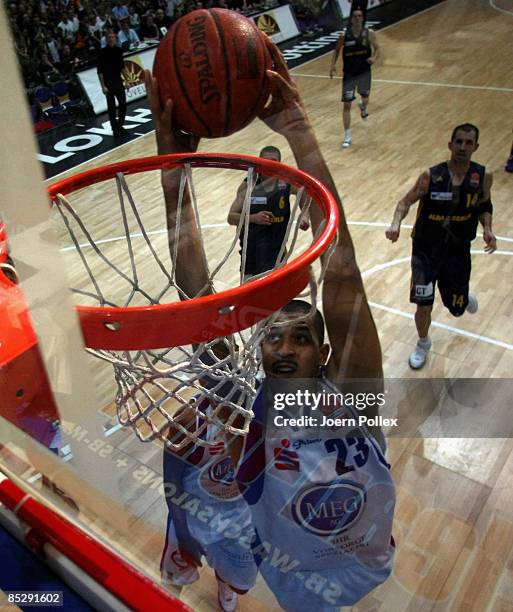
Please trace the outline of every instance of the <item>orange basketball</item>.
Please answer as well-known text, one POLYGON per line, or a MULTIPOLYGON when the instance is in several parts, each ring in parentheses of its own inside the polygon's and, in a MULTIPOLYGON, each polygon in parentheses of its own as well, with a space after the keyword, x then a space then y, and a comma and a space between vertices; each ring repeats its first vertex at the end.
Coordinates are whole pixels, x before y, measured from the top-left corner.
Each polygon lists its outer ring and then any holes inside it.
POLYGON ((252 21, 234 11, 215 8, 197 10, 185 15, 176 22, 161 42, 154 61, 153 72, 158 82, 162 105, 171 97, 173 101, 173 119, 176 126, 186 132, 203 137, 217 137, 226 136, 241 129, 250 123, 264 107, 270 94, 270 84, 265 71, 272 67, 272 61, 263 36, 252 21))

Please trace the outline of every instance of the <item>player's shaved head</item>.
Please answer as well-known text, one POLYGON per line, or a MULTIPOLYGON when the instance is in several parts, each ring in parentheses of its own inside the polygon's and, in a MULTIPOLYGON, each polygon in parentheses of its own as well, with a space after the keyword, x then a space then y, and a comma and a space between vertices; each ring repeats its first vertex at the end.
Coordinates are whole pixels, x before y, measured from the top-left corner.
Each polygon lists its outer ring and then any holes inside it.
POLYGON ((268 146, 263 147, 259 154, 259 157, 263 157, 266 154, 276 155, 278 157, 278 161, 281 161, 281 150, 276 147, 272 145, 268 145, 268 146))
MULTIPOLYGON (((290 315, 309 315, 312 311, 312 306, 308 302, 301 300, 293 300, 281 309, 282 313, 290 315)), ((324 320, 322 315, 317 308, 312 318, 317 337, 320 345, 324 343, 325 330, 324 325, 324 320)))

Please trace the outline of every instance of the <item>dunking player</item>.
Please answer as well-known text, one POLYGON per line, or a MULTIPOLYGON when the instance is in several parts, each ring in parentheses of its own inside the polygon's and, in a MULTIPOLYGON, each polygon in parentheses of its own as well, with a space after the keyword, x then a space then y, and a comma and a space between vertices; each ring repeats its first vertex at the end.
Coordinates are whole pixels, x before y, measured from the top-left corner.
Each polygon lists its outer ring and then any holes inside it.
POLYGON ((486 244, 485 251, 491 253, 496 250, 496 239, 492 231, 492 217, 493 207, 491 201, 492 174, 481 165, 471 161, 471 157, 478 147, 479 130, 476 126, 468 123, 454 127, 448 147, 451 152, 450 160, 436 165, 423 172, 409 191, 397 204, 391 226, 386 232, 386 237, 395 243, 399 236, 401 223, 414 203, 421 201, 412 235, 412 275, 410 301, 416 304, 415 322, 419 337, 416 348, 410 355, 409 365, 416 370, 424 365, 432 343, 428 335, 435 290, 437 280, 444 306, 455 316, 461 316, 464 312, 475 313, 478 308, 477 298, 468 291, 471 271, 470 243, 476 236, 478 220, 483 227, 483 238, 486 244))
MULTIPOLYGON (((297 192, 296 188, 278 178, 258 176, 255 186, 251 194, 248 234, 244 275, 245 279, 273 269, 276 264, 285 237, 290 216, 290 194, 297 192)), ((247 184, 245 180, 239 188, 235 199, 230 209, 227 220, 230 225, 238 226, 243 207, 247 184)), ((281 152, 276 146, 268 145, 261 150, 259 157, 276 161, 281 161, 281 152)), ((241 257, 243 252, 242 247, 244 231, 241 231, 241 257)), ((306 230, 309 224, 302 223, 301 228, 306 230)))
POLYGON ((371 67, 379 57, 380 51, 378 44, 376 33, 372 30, 364 26, 364 19, 362 10, 355 10, 350 16, 350 25, 340 37, 333 53, 329 75, 331 79, 336 73, 336 63, 341 50, 343 59, 343 75, 342 92, 344 136, 342 144, 344 148, 350 147, 352 143, 351 122, 351 106, 356 97, 356 91, 362 97, 359 106, 362 119, 368 119, 368 107, 371 85, 371 67))
MULTIPOLYGON (((241 456, 238 481, 250 506, 257 535, 253 550, 264 578, 285 610, 330 612, 354 603, 387 578, 392 568, 393 550, 391 531, 395 497, 393 482, 384 455, 384 442, 379 430, 374 437, 363 424, 347 431, 335 425, 321 436, 308 437, 300 430, 265 434, 267 415, 273 411, 261 393, 254 408, 258 415, 246 440, 234 438, 230 447, 235 466, 241 456)), ((327 266, 323 288, 323 307, 332 350, 323 341, 323 322, 320 313, 314 317, 305 314, 303 305, 294 304, 285 310, 287 320, 299 310, 302 320, 271 328, 262 346, 264 368, 268 378, 276 380, 291 379, 299 390, 303 378, 322 393, 338 389, 335 385, 344 380, 368 379, 368 388, 382 383, 381 349, 355 258, 354 250, 333 180, 323 158, 298 92, 288 73, 284 60, 276 47, 269 43, 276 70, 267 72, 273 84, 273 103, 260 115, 268 126, 286 138, 301 169, 317 177, 336 195, 340 210, 339 236, 337 246, 327 266), (320 372, 325 369, 331 382, 320 372)), ((206 283, 209 272, 199 264, 203 261, 201 240, 193 215, 189 214, 184 254, 177 275, 193 285, 197 293, 206 283)), ((164 180, 169 224, 173 223, 172 209, 178 199, 180 173, 170 171, 164 180)), ((315 205, 310 211, 311 230, 316 231, 323 219, 320 209, 315 205)), ((337 407, 337 415, 358 418, 350 406, 344 403, 337 407)), ((197 142, 180 140, 177 151, 193 150, 197 142)), ((376 414, 374 402, 370 401, 362 409, 361 415, 376 414)), ((169 101, 164 112, 171 112, 172 105, 169 101)))
MULTIPOLYGON (((164 489, 169 512, 165 547, 161 561, 162 583, 177 586, 189 585, 199 579, 198 567, 203 556, 215 571, 218 584, 218 599, 221 609, 226 612, 233 612, 237 606, 237 593, 245 593, 255 584, 257 568, 250 550, 250 543, 254 534, 249 509, 236 485, 232 461, 222 433, 214 426, 208 425, 205 437, 211 444, 208 448, 191 443, 179 451, 165 450, 163 463, 164 489)), ((181 226, 187 231, 181 231, 175 246, 175 231, 169 233, 169 246, 172 252, 177 247, 177 281, 181 289, 189 296, 197 295, 206 285, 205 270, 195 266, 188 268, 201 246, 187 194, 181 217, 181 226)), ((198 139, 171 130, 171 102, 161 111, 156 80, 147 71, 145 80, 155 125, 159 154, 189 151, 197 149, 198 139)), ((176 171, 169 170, 162 173, 162 183, 165 197, 168 228, 174 227, 176 223, 178 192, 176 171)), ((212 408, 205 399, 198 408, 198 415, 191 407, 186 407, 177 415, 180 424, 189 431, 195 431, 201 423, 201 414, 207 415, 212 408)), ((169 437, 175 444, 181 441, 182 434, 175 428, 170 428, 169 437)), ((222 351, 223 345, 221 341, 215 350, 222 351)))

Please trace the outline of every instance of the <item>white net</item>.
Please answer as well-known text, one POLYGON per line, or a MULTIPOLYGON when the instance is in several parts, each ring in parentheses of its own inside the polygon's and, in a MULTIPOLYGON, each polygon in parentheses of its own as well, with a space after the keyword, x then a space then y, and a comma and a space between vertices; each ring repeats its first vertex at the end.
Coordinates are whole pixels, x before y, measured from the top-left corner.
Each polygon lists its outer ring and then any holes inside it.
MULTIPOLYGON (((260 179, 252 166, 248 167, 244 177, 245 187, 241 214, 233 235, 228 227, 217 228, 215 234, 222 233, 222 239, 216 242, 205 234, 212 233, 212 227, 202 221, 198 192, 210 200, 221 197, 226 201, 227 186, 221 181, 222 196, 212 190, 212 181, 204 173, 212 175, 215 169, 202 170, 193 178, 193 168, 187 162, 182 166, 175 227, 162 231, 163 220, 161 204, 156 204, 163 192, 151 182, 129 184, 130 177, 119 173, 111 184, 108 213, 109 234, 102 235, 103 220, 91 210, 91 205, 98 209, 97 199, 106 197, 104 182, 65 196, 59 194, 54 201, 65 228, 63 249, 70 260, 70 283, 78 303, 103 307, 157 306, 178 301, 193 300, 207 291, 214 293, 249 282, 272 271, 268 270, 250 278, 245 274, 248 251, 255 246, 249 243, 249 218, 255 186, 260 179), (177 281, 177 245, 180 232, 187 231, 181 221, 183 204, 190 201, 203 244, 203 262, 193 262, 208 268, 208 282, 194 295, 188 295, 177 281), (112 236, 112 223, 118 224, 116 236, 112 236), (86 191, 90 194, 84 201, 81 194, 86 191), (118 206, 115 213, 113 200, 117 200, 118 206)), ((113 365, 116 388, 115 404, 118 421, 125 426, 131 426, 141 441, 161 440, 168 447, 178 450, 191 443, 208 445, 204 434, 210 423, 234 435, 246 435, 253 414, 250 407, 255 396, 261 361, 259 347, 269 324, 276 324, 277 314, 265 310, 265 294, 262 298, 260 320, 247 329, 197 344, 147 350, 109 350, 88 348, 87 352, 113 365), (201 419, 183 420, 185 410, 187 415, 201 415, 201 419), (210 406, 208 413, 204 409, 206 401, 210 406)), ((308 219, 311 200, 303 188, 298 188, 289 216, 273 269, 283 267, 315 242, 324 228, 319 228, 315 236, 300 230, 308 219)), ((317 291, 327 259, 310 270, 310 282, 300 297, 309 300, 314 311, 317 301, 317 291)), ((241 174, 232 170, 230 174, 237 176, 240 186, 241 174)), ((228 193, 234 182, 228 181, 228 193)), ((172 326, 172 319, 165 324, 172 326)))

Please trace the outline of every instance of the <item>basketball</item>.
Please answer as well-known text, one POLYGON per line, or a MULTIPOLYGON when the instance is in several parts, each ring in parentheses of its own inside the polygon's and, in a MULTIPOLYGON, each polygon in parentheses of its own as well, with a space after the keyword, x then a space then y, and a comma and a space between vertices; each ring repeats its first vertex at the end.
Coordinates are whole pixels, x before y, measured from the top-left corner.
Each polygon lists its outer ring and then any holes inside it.
POLYGON ((226 136, 246 127, 264 108, 270 93, 270 84, 265 71, 273 66, 264 36, 250 19, 230 10, 216 8, 197 10, 185 15, 176 22, 161 42, 154 61, 153 73, 158 82, 162 106, 170 97, 173 101, 173 119, 175 126, 186 132, 209 138, 226 136))

